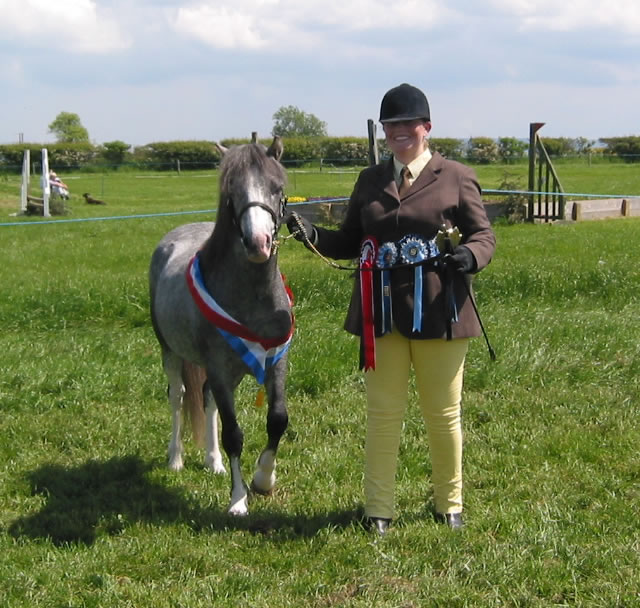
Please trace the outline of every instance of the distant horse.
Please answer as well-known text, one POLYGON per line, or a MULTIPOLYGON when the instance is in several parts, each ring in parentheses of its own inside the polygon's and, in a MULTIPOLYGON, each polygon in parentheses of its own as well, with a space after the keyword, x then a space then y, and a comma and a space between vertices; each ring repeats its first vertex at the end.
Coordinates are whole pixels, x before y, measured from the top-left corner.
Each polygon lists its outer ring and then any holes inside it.
POLYGON ((182 469, 181 410, 190 406, 195 439, 206 435, 205 464, 215 472, 224 473, 217 435, 217 411, 222 422, 222 442, 231 469, 231 498, 229 513, 242 516, 248 512, 248 490, 241 473, 243 434, 237 420, 234 403, 234 392, 243 377, 251 372, 266 389, 268 405, 266 426, 268 441, 258 459, 251 487, 258 493, 269 494, 275 485, 276 452, 288 422, 285 395, 287 352, 294 326, 290 295, 278 267, 275 241, 285 210, 286 173, 274 151, 258 144, 247 144, 225 150, 221 165, 219 206, 216 221, 183 225, 169 232, 154 251, 150 266, 150 300, 152 323, 162 350, 163 366, 169 382, 168 397, 173 413, 173 426, 169 449, 169 467, 174 470, 182 469))

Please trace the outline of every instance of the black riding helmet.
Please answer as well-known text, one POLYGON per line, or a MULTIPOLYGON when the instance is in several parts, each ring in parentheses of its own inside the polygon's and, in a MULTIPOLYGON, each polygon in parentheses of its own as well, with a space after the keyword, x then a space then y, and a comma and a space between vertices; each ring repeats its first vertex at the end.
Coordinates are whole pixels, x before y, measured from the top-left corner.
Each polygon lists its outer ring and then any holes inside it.
POLYGON ((382 99, 379 119, 381 123, 395 122, 422 119, 426 121, 430 121, 430 111, 428 102, 424 93, 419 89, 406 83, 400 85, 389 90, 382 99))

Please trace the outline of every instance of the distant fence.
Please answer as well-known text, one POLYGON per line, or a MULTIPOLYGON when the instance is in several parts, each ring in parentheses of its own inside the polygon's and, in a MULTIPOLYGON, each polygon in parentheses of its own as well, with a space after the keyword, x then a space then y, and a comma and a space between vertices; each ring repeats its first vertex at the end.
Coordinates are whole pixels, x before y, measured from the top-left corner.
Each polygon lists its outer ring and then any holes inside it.
MULTIPOLYGON (((113 164, 106 163, 69 165, 64 167, 64 172, 97 173, 146 171, 173 172, 178 173, 191 171, 216 170, 219 166, 219 162, 195 162, 176 160, 168 162, 140 162, 113 164)), ((322 172, 340 169, 346 170, 350 169, 354 171, 368 166, 369 158, 345 158, 315 157, 296 160, 282 160, 282 164, 289 170, 314 170, 322 172)), ((588 166, 603 164, 627 164, 631 162, 640 162, 640 155, 618 155, 585 154, 577 155, 550 156, 554 163, 561 166, 565 162, 573 163, 578 161, 588 166)), ((481 164, 512 166, 517 165, 527 165, 529 156, 525 155, 521 158, 481 164)), ((9 174, 20 174, 22 170, 22 165, 5 163, 0 161, 0 173, 9 174)), ((31 173, 42 173, 42 165, 40 161, 31 161, 31 173)), ((463 157, 455 157, 454 160, 476 165, 463 157)))

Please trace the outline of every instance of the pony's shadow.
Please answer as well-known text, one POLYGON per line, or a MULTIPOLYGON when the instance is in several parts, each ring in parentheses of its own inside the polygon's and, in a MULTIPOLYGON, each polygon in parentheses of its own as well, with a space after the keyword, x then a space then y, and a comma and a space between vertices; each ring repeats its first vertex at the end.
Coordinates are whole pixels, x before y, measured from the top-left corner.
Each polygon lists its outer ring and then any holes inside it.
POLYGON ((238 529, 265 536, 274 540, 315 535, 320 529, 328 527, 339 528, 353 526, 360 516, 358 509, 321 513, 311 516, 289 515, 264 507, 257 513, 242 517, 231 517, 220 507, 203 507, 179 489, 167 487, 148 477, 154 465, 135 456, 125 456, 103 461, 90 460, 80 466, 71 468, 52 464, 42 466, 28 474, 32 494, 45 497, 45 504, 38 512, 17 519, 10 526, 9 531, 15 538, 48 539, 56 545, 79 543, 91 546, 100 535, 117 535, 136 522, 148 522, 154 525, 169 523, 183 523, 198 532, 221 532, 238 529))

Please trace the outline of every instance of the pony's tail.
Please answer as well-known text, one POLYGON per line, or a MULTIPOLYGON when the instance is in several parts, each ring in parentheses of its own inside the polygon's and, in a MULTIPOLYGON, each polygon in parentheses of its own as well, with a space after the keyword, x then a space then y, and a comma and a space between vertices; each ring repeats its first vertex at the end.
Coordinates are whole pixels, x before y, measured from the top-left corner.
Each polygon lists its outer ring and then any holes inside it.
POLYGON ((189 419, 194 441, 198 447, 204 447, 205 414, 204 408, 203 389, 206 378, 205 369, 183 360, 182 375, 183 383, 185 387, 185 392, 183 402, 183 414, 185 419, 189 419))

